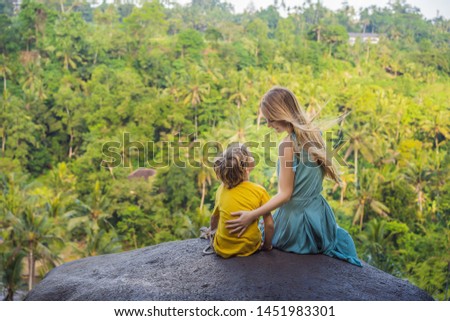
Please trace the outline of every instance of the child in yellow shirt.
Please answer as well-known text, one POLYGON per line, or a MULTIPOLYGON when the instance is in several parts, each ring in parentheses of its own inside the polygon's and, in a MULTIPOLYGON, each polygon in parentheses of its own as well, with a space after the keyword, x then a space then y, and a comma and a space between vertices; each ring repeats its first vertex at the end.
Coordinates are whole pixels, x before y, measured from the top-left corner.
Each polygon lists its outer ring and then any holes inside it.
POLYGON ((213 247, 215 252, 220 256, 224 258, 228 258, 232 256, 248 256, 254 253, 260 249, 265 250, 272 250, 272 238, 274 231, 274 226, 272 216, 270 212, 266 213, 263 217, 264 221, 264 242, 262 242, 262 235, 256 219, 240 237, 235 234, 230 234, 225 225, 226 221, 233 219, 232 212, 243 210, 249 211, 257 208, 265 204, 271 198, 263 187, 249 181, 249 175, 254 166, 254 160, 245 145, 240 144, 228 148, 221 157, 215 161, 214 168, 218 178, 222 183, 216 193, 216 201, 211 220, 211 230, 217 229, 214 239, 213 247))

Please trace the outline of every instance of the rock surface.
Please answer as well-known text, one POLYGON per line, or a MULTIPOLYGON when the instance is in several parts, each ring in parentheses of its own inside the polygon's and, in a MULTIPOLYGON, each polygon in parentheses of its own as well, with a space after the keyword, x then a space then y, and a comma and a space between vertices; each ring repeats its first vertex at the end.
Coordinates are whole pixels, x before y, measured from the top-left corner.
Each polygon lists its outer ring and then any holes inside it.
POLYGON ((27 295, 26 300, 125 300, 177 300, 181 301, 190 300, 270 300, 300 301, 325 300, 433 300, 427 293, 406 281, 397 278, 367 264, 361 268, 340 260, 321 255, 300 255, 282 252, 277 250, 257 253, 249 257, 239 257, 228 259, 223 259, 215 255, 203 255, 202 251, 209 242, 201 239, 171 242, 127 252, 91 257, 66 263, 50 271, 42 281, 27 295))

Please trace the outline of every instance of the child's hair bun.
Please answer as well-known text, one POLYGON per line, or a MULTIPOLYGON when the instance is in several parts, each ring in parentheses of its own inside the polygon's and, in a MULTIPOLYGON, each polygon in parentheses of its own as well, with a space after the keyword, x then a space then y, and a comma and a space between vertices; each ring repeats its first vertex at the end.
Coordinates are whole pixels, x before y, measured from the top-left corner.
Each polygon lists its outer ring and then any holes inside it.
POLYGON ((248 160, 251 155, 246 146, 242 144, 233 144, 226 149, 222 155, 215 160, 214 165, 214 170, 219 180, 221 180, 227 188, 232 188, 238 185, 245 179, 246 171, 245 169, 248 167, 248 160))

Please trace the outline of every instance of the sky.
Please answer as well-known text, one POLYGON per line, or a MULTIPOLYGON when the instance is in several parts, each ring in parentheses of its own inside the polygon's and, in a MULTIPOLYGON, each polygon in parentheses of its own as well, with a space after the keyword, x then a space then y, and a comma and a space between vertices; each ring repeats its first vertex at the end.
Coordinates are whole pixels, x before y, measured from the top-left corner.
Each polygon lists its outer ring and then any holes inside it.
MULTIPOLYGON (((407 0, 406 2, 411 5, 419 8, 424 16, 428 19, 435 18, 438 10, 439 10, 440 15, 444 16, 446 19, 450 19, 450 0, 407 0)), ((274 0, 223 0, 221 1, 231 3, 237 13, 243 12, 250 2, 253 2, 255 8, 257 9, 266 7, 274 3, 274 0)), ((373 5, 380 7, 384 7, 390 0, 346 0, 350 6, 353 6, 357 11, 361 7, 367 7, 373 5)), ((321 0, 321 3, 326 7, 335 10, 341 7, 343 0, 321 0)), ((303 4, 305 0, 284 0, 287 7, 288 6, 297 6, 303 4)), ((179 3, 182 4, 190 3, 190 0, 174 0, 179 3)), ((281 4, 281 0, 277 1, 281 4)))

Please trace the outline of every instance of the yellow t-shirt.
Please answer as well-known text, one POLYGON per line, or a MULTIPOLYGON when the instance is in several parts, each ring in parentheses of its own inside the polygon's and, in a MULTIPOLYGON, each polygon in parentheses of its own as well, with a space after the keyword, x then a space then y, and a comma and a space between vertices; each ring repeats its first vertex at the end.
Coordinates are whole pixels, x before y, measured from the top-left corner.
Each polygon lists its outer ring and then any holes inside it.
POLYGON ((217 254, 225 258, 233 256, 248 256, 256 252, 261 245, 262 237, 256 220, 250 225, 241 237, 236 236, 239 234, 230 234, 225 225, 226 221, 238 218, 237 216, 232 216, 230 213, 240 211, 249 211, 258 208, 267 202, 270 197, 265 188, 257 184, 248 181, 244 181, 237 186, 231 189, 226 188, 223 184, 219 187, 216 193, 216 201, 214 210, 212 215, 219 215, 219 220, 217 229, 214 240, 214 249, 217 254))

